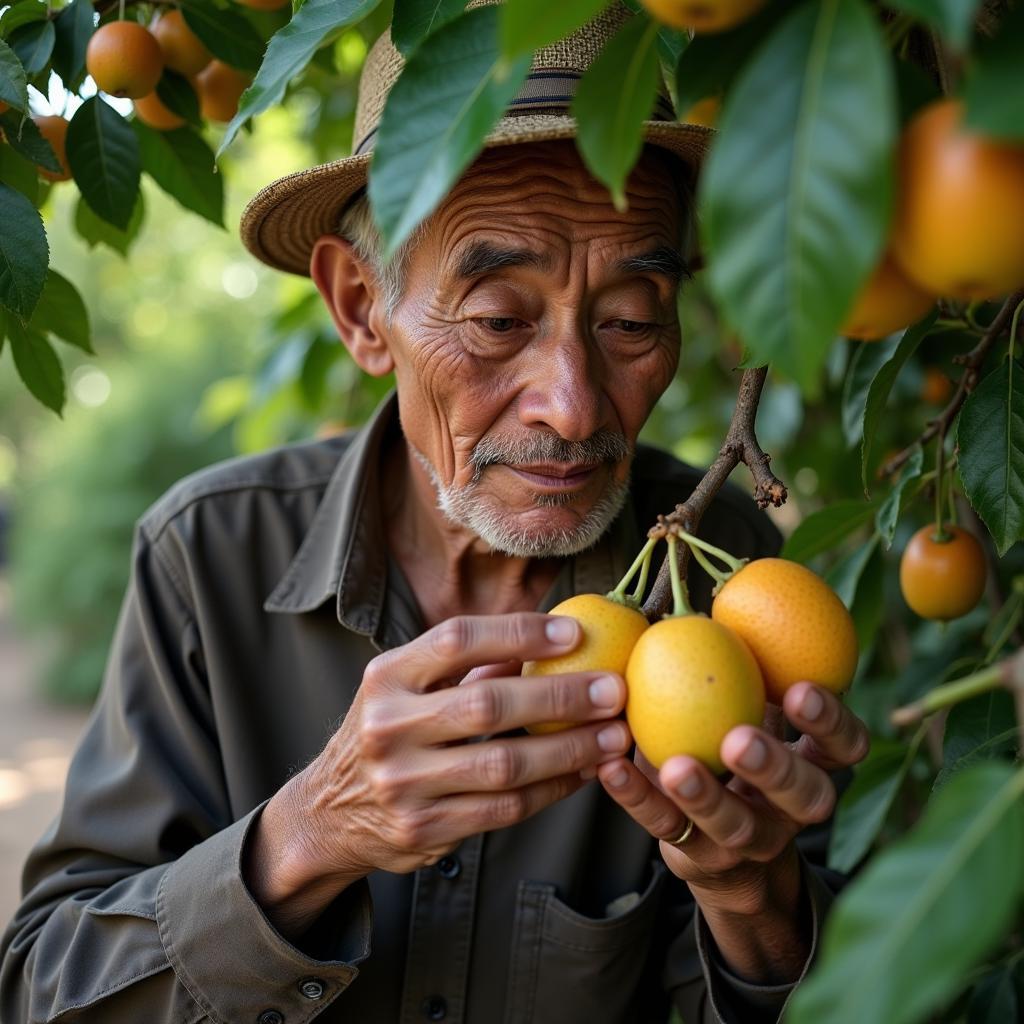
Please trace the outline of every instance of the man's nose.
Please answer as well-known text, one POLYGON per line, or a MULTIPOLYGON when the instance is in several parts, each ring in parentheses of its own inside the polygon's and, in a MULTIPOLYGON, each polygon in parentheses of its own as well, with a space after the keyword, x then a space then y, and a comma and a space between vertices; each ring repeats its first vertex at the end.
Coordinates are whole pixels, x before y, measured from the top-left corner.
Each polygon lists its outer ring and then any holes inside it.
POLYGON ((604 425, 603 375, 601 367, 591 345, 574 330, 571 337, 548 338, 545 344, 534 348, 529 370, 530 384, 520 396, 519 416, 522 423, 533 429, 550 429, 566 440, 574 441, 587 439, 604 425))

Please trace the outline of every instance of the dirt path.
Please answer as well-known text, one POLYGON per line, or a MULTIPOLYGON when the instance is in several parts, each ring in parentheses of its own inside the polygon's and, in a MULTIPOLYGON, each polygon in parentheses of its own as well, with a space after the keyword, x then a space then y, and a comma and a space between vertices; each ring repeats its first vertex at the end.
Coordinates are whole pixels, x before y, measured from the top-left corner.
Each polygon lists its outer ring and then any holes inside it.
POLYGON ((6 581, 0 574, 0 931, 6 926, 19 901, 20 874, 25 854, 46 828, 58 810, 70 755, 87 717, 85 712, 58 707, 46 703, 35 694, 32 653, 18 637, 9 616, 10 594, 6 581))

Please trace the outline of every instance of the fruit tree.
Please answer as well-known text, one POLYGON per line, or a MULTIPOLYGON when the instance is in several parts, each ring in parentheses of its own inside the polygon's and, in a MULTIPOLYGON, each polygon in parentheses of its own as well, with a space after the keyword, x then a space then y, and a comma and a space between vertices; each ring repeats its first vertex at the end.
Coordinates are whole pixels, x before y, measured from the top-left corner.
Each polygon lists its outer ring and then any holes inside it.
MULTIPOLYGON (((652 419, 679 453, 711 465, 694 491, 663 512, 618 590, 573 605, 594 643, 573 655, 613 660, 630 685, 627 713, 640 747, 655 762, 686 748, 715 767, 718 738, 736 721, 759 721, 794 683, 809 677, 842 693, 871 728, 875 745, 842 794, 830 832, 829 864, 853 877, 828 918, 818 959, 786 1014, 793 1024, 1002 1022, 1024 1019, 1024 654, 1024 327, 1024 3, 1019 0, 625 0, 634 12, 574 90, 580 156, 620 208, 659 92, 710 141, 698 178, 681 183, 693 193, 688 280, 680 291, 684 369, 652 419), (701 540, 701 517, 732 473, 788 534, 781 557, 745 564, 701 540), (732 396, 718 435, 701 439, 689 414, 710 379, 732 396), (688 586, 701 573, 716 584, 711 617, 689 614, 688 586), (702 682, 724 672, 729 697, 707 707, 702 682)), ((54 267, 45 227, 55 189, 77 195, 76 227, 87 240, 127 247, 143 226, 139 191, 143 173, 195 214, 223 226, 223 184, 235 155, 278 105, 303 104, 322 159, 347 155, 354 81, 367 46, 393 18, 392 38, 406 60, 377 130, 368 194, 387 255, 409 238, 471 161, 528 72, 532 52, 570 33, 607 5, 605 0, 303 0, 184 0, 168 3, 17 0, 0 14, 0 336, 28 390, 58 413, 66 399, 56 340, 91 352, 85 300, 54 267)), ((309 295, 280 315, 281 357, 267 363, 275 416, 291 402, 324 419, 345 418, 331 402, 337 351, 309 295)))

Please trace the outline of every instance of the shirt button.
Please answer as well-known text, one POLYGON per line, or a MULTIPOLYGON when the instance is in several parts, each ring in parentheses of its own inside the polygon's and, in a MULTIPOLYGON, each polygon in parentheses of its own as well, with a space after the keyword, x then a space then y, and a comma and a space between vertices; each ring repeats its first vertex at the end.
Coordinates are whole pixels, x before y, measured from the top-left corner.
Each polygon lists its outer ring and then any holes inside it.
POLYGON ((455 879, 461 873, 461 863, 458 857, 449 855, 443 857, 438 861, 437 866, 439 872, 442 877, 449 880, 455 879))
POLYGON ((267 1009, 260 1014, 257 1024, 284 1024, 285 1020, 284 1015, 279 1011, 275 1009, 267 1009))
POLYGON ((300 993, 306 998, 310 1000, 317 1000, 323 997, 325 989, 324 983, 321 980, 314 978, 304 980, 300 983, 299 988, 300 993))
POLYGON ((438 1021, 445 1018, 447 1011, 447 1005, 445 1000, 441 997, 435 995, 428 998, 424 1001, 422 1009, 424 1014, 429 1020, 438 1021))

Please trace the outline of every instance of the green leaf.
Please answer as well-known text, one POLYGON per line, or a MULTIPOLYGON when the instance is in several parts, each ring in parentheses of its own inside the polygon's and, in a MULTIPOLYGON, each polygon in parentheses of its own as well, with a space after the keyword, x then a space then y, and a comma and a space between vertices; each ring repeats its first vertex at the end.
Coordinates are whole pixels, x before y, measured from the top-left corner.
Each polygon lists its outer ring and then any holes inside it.
POLYGON ((398 50, 406 57, 422 39, 462 12, 467 0, 396 0, 391 30, 392 41, 398 50))
POLYGON ((299 375, 300 392, 308 409, 313 412, 317 412, 322 408, 327 396, 327 375, 330 369, 345 353, 345 349, 337 340, 315 335, 306 352, 299 375))
POLYGON ((770 361, 808 390, 814 389, 829 349, 845 315, 877 261, 887 231, 892 191, 892 154, 896 127, 894 89, 889 59, 878 24, 862 0, 825 0, 804 3, 785 17, 752 56, 726 98, 715 141, 702 174, 699 195, 709 286, 726 319, 758 358, 770 361))
POLYGON ((164 132, 154 130, 136 120, 133 124, 138 140, 143 169, 169 194, 185 207, 197 213, 218 226, 223 227, 224 186, 222 174, 216 173, 213 152, 199 134, 188 126, 164 132))
POLYGON ((500 30, 502 55, 509 59, 517 57, 560 40, 596 16, 607 4, 607 0, 511 0, 503 6, 500 30))
POLYGON ((22 0, 7 8, 0 16, 0 35, 7 40, 17 28, 24 25, 44 21, 49 13, 47 4, 33 0, 22 0))
POLYGON ((0 115, 0 125, 3 129, 7 143, 17 152, 34 164, 40 165, 53 172, 61 172, 62 168, 49 142, 43 137, 34 121, 29 117, 25 117, 13 111, 7 111, 0 115))
POLYGON ((241 96, 239 110, 227 127, 217 152, 218 159, 231 142, 244 122, 280 102, 290 81, 306 66, 317 50, 331 34, 360 20, 379 5, 380 0, 307 0, 290 21, 271 38, 255 80, 241 96))
POLYGON ((858 647, 861 652, 870 651, 874 646, 885 611, 885 581, 886 569, 881 550, 876 548, 863 569, 849 610, 853 619, 858 641, 858 647))
POLYGON ((998 368, 986 376, 968 398, 960 414, 957 432, 957 442, 960 448, 959 467, 965 494, 991 533, 1000 557, 1016 542, 1024 537, 1024 369, 1015 360, 1005 359, 998 368))
POLYGON ((39 194, 39 176, 35 164, 26 159, 9 146, 0 144, 0 182, 6 183, 26 196, 34 206, 38 206, 39 194))
POLYGON ((861 453, 861 468, 862 482, 865 494, 869 494, 868 472, 873 442, 884 413, 887 401, 893 385, 900 371, 931 329, 937 315, 934 309, 925 319, 905 331, 893 355, 881 367, 872 379, 865 404, 861 453))
POLYGON ((913 755, 904 744, 893 741, 874 739, 870 754, 854 771, 853 779, 837 804, 829 844, 828 867, 848 875, 867 853, 881 829, 904 780, 913 755))
POLYGON ((946 720, 943 741, 943 766, 932 787, 937 790, 947 784, 955 774, 980 761, 1011 756, 1017 748, 1019 735, 1013 698, 1008 691, 1000 689, 957 704, 950 711, 946 720))
POLYGON ((28 110, 27 80, 25 70, 17 55, 4 40, 0 40, 0 100, 17 110, 23 112, 28 110))
POLYGON ((411 55, 387 99, 378 131, 369 180, 369 194, 376 222, 385 242, 385 261, 442 200, 462 172, 482 149, 485 137, 502 115, 524 80, 531 62, 528 54, 509 63, 500 58, 496 47, 500 7, 490 6, 469 10, 427 38, 411 55))
POLYGON ((200 0, 186 0, 182 4, 182 13, 186 24, 215 57, 237 69, 255 71, 260 67, 266 45, 255 27, 242 15, 231 9, 216 7, 200 0))
POLYGON ((861 578, 877 548, 879 537, 876 532, 866 543, 849 554, 837 563, 826 575, 825 579, 849 609, 853 606, 861 578))
POLYGON ((1015 915, 1024 874, 1024 771, 1012 772, 1007 766, 993 762, 964 771, 934 796, 914 830, 879 854, 846 889, 827 920, 818 965, 796 991, 787 1013, 787 1024, 908 1024, 922 1020, 962 986, 965 977, 1003 934, 1015 915))
POLYGON ((8 43, 20 60, 27 75, 31 76, 43 70, 49 62, 55 44, 55 31, 53 23, 47 20, 23 25, 11 32, 7 38, 8 43))
POLYGON ((590 173, 609 188, 616 209, 621 211, 627 208, 625 189, 626 180, 642 149, 644 120, 651 116, 656 99, 660 70, 656 47, 656 24, 646 18, 634 17, 629 19, 606 45, 597 59, 585 72, 572 103, 572 112, 577 120, 577 146, 590 173))
POLYGON ((30 392, 46 407, 61 415, 65 400, 65 390, 63 369, 51 344, 44 335, 30 328, 26 328, 11 319, 7 330, 15 366, 20 377, 30 392))
POLYGON ((843 430, 848 444, 851 448, 863 439, 865 409, 870 385, 881 366, 890 359, 898 343, 896 337, 884 340, 856 344, 844 381, 842 401, 842 416, 843 430))
POLYGON ((186 120, 190 125, 202 129, 202 121, 198 96, 187 78, 169 69, 165 69, 156 87, 157 96, 171 112, 186 120))
POLYGON ((803 563, 807 563, 817 555, 835 547, 848 536, 871 520, 876 512, 876 506, 864 501, 839 501, 827 506, 804 519, 786 541, 780 557, 803 563))
POLYGON ((127 256, 129 248, 139 233, 144 217, 144 205, 143 194, 139 191, 127 228, 122 230, 99 218, 81 197, 76 202, 74 221, 76 231, 91 248, 103 243, 123 256, 127 256))
POLYGON ((1021 1020, 1021 1010, 1013 971, 1005 967, 1001 967, 987 974, 977 985, 973 991, 967 1013, 967 1024, 1004 1024, 1021 1020))
POLYGON ((903 502, 903 497, 907 484, 921 475, 923 468, 923 449, 918 445, 904 466, 896 483, 880 507, 876 517, 876 527, 885 549, 891 548, 903 502))
POLYGON ((93 14, 94 10, 91 0, 74 0, 60 12, 54 22, 56 35, 53 57, 53 66, 64 82, 66 87, 78 80, 85 70, 85 56, 87 47, 94 30, 93 14))
POLYGON ((980 0, 890 0, 889 6, 902 10, 937 30, 957 49, 961 50, 965 49, 970 38, 976 9, 979 5, 980 0))
POLYGON ((23 194, 5 185, 0 185, 0 222, 3 226, 0 236, 0 304, 25 321, 30 317, 40 297, 46 277, 49 255, 47 240, 42 220, 38 210, 23 194))
POLYGON ((64 341, 91 354, 95 354, 91 344, 91 334, 88 313, 82 297, 73 284, 51 268, 48 272, 41 296, 29 323, 29 327, 41 333, 52 333, 64 341))
POLYGON ((66 141, 67 159, 75 181, 86 201, 98 216, 122 231, 127 228, 139 190, 140 172, 140 159, 138 143, 132 127, 107 103, 97 96, 85 101, 71 119, 66 141))
POLYGON ((967 64, 964 92, 966 104, 965 125, 983 135, 1011 140, 1024 140, 1024 80, 1020 66, 1022 40, 1024 40, 1024 6, 1005 11, 996 35, 979 39, 967 64))

